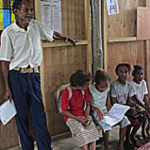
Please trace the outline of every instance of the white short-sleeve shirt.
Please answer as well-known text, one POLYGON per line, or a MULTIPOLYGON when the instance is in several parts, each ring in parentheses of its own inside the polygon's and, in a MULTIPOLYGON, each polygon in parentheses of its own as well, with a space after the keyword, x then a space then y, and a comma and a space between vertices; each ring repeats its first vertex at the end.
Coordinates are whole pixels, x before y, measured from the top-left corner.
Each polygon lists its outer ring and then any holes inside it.
POLYGON ((95 84, 94 84, 90 86, 89 89, 92 96, 91 103, 92 106, 99 108, 102 110, 106 110, 107 108, 106 104, 107 100, 108 92, 110 91, 110 87, 108 87, 105 91, 101 92, 96 89, 95 84))
POLYGON ((132 86, 130 82, 126 81, 126 84, 124 85, 122 84, 117 80, 115 81, 111 84, 111 95, 112 97, 116 97, 119 104, 126 104, 128 97, 128 96, 131 97, 135 95, 135 93, 132 86))
POLYGON ((42 55, 41 40, 49 40, 51 43, 53 40, 53 31, 49 29, 41 23, 35 20, 32 20, 29 24, 27 30, 27 31, 22 28, 19 27, 15 22, 9 26, 2 32, 1 39, 1 45, 0 56, 0 60, 9 61, 10 61, 9 71, 16 67, 26 68, 29 64, 32 68, 39 66, 41 64, 42 60, 42 55))
POLYGON ((140 84, 135 83, 132 79, 131 83, 133 86, 134 91, 136 95, 137 95, 139 100, 141 100, 144 104, 144 95, 148 94, 147 84, 146 84, 145 80, 142 80, 140 83, 140 84))

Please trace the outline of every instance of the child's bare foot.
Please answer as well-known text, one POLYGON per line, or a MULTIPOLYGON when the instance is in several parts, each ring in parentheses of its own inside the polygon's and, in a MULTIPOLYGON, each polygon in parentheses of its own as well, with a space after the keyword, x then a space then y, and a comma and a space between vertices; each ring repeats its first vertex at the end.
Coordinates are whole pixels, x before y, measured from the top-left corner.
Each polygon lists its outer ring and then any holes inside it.
POLYGON ((130 142, 129 141, 125 141, 124 144, 124 148, 127 150, 134 150, 135 149, 134 145, 130 142))
POLYGON ((148 133, 145 129, 143 132, 142 130, 142 135, 143 139, 147 138, 148 137, 148 133))
POLYGON ((143 145, 139 140, 131 139, 131 141, 135 147, 139 148, 139 147, 143 145))
POLYGON ((119 147, 118 150, 126 150, 122 147, 119 147))
POLYGON ((118 150, 125 150, 124 147, 124 143, 122 144, 121 142, 118 146, 118 150))
POLYGON ((104 146, 104 150, 110 150, 108 145, 106 146, 104 146))
POLYGON ((150 140, 150 138, 148 137, 144 139, 145 143, 149 142, 150 140))
POLYGON ((146 129, 146 132, 149 138, 150 138, 150 134, 149 129, 146 129))

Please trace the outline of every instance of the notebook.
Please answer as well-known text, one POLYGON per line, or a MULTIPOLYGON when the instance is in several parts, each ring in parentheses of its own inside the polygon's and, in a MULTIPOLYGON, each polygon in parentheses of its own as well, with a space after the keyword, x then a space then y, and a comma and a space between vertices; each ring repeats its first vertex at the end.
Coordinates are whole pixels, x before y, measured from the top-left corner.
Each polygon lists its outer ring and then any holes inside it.
POLYGON ((1 105, 0 106, 0 119, 3 125, 6 125, 17 113, 15 106, 13 101, 8 100, 6 101, 1 105))

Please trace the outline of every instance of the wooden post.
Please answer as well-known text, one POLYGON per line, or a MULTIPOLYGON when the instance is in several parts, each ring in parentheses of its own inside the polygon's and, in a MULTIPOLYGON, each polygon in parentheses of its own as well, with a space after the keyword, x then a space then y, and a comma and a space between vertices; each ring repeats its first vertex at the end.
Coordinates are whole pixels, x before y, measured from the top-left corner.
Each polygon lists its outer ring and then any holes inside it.
POLYGON ((97 0, 91 0, 91 14, 92 30, 92 49, 93 55, 92 53, 93 57, 92 55, 93 61, 92 59, 93 64, 93 68, 92 69, 94 74, 98 67, 104 68, 103 67, 103 58, 102 41, 101 24, 101 1, 97 0))
MULTIPOLYGON (((147 83, 148 89, 150 89, 149 85, 150 87, 150 83, 148 82, 150 82, 149 77, 150 73, 149 75, 149 68, 150 62, 149 61, 150 57, 149 59, 149 54, 150 46, 149 48, 150 43, 149 40, 146 40, 146 46, 145 57, 146 55, 145 64, 145 68, 146 74, 145 72, 147 83)), ((146 0, 146 7, 148 7, 149 0, 146 0)))
POLYGON ((87 51, 87 71, 91 72, 92 68, 91 64, 92 66, 92 60, 91 45, 91 37, 90 22, 90 0, 84 0, 85 12, 85 24, 86 38, 87 42, 88 40, 87 51))
POLYGON ((107 9, 106 4, 106 0, 102 1, 102 21, 103 19, 102 24, 102 29, 103 33, 102 31, 103 35, 103 43, 101 44, 103 44, 104 58, 104 68, 107 72, 108 65, 107 60, 108 62, 107 57, 107 11, 106 7, 107 9))
MULTIPOLYGON (((41 87, 43 98, 43 102, 45 106, 45 98, 44 83, 44 64, 42 60, 42 63, 40 67, 41 82, 41 87)), ((35 0, 35 19, 39 21, 41 21, 41 0, 35 0)), ((42 52, 43 54, 43 41, 41 41, 42 52)))
POLYGON ((35 19, 39 21, 41 21, 41 0, 36 0, 34 1, 35 7, 35 19))

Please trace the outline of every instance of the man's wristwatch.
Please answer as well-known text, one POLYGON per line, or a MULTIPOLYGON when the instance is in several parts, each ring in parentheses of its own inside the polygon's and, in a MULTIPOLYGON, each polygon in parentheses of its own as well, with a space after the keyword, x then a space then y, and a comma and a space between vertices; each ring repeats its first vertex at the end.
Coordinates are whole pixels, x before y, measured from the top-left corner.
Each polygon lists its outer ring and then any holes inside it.
POLYGON ((69 40, 70 39, 66 36, 64 40, 64 42, 68 42, 69 40))

